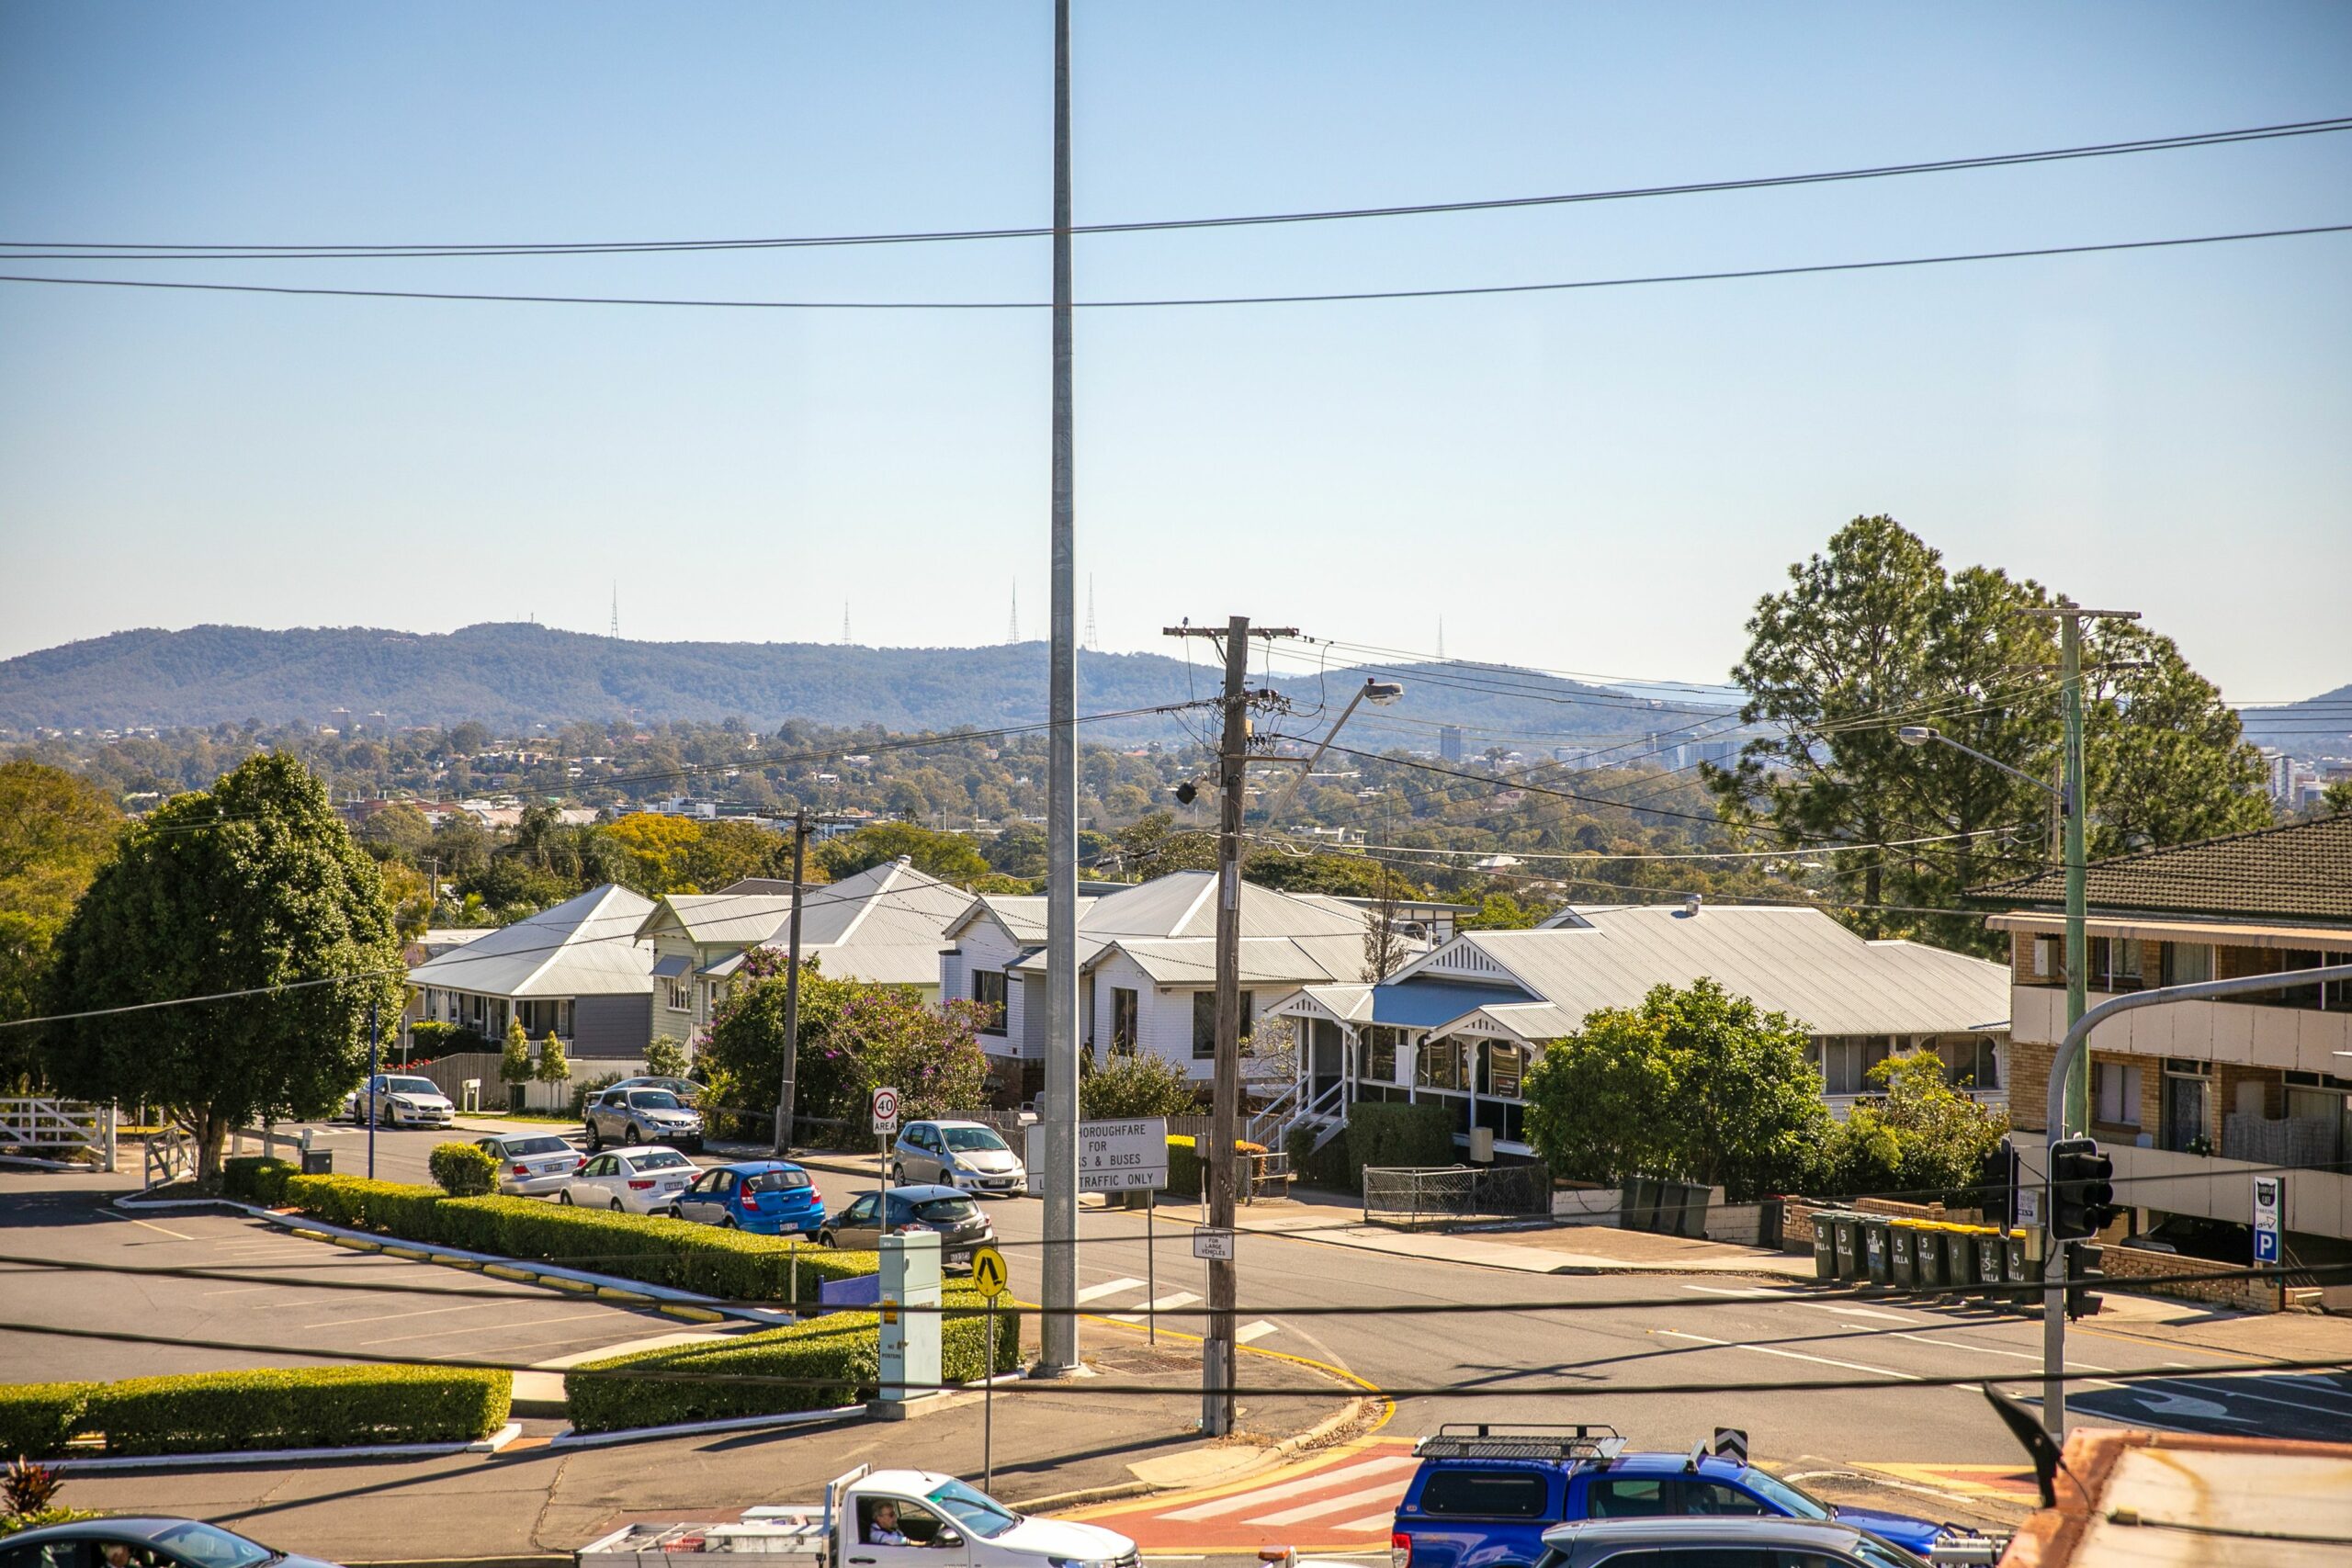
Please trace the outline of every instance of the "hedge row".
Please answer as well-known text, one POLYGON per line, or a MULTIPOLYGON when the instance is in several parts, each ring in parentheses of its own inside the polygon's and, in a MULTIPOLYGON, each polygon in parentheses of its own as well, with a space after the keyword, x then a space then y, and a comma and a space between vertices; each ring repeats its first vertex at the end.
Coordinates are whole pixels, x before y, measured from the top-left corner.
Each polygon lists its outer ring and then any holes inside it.
POLYGON ((1443 1168, 1460 1163, 1464 1156, 1454 1144, 1454 1113, 1440 1104, 1366 1101, 1350 1105, 1347 1128, 1317 1151, 1312 1148, 1314 1131, 1303 1127, 1289 1134, 1290 1168, 1297 1179, 1309 1186, 1336 1190, 1361 1190, 1363 1168, 1443 1168))
POLYGON ((816 1303, 825 1282, 877 1273, 877 1253, 819 1247, 796 1239, 764 1236, 682 1221, 560 1205, 537 1199, 500 1196, 449 1198, 433 1188, 369 1180, 355 1177, 295 1175, 284 1181, 284 1202, 332 1224, 520 1259, 557 1263, 730 1300, 791 1301, 797 1266, 799 1302, 816 1303))
MULTIPOLYGON (((831 1408, 872 1399, 878 1389, 878 1320, 873 1312, 844 1310, 794 1326, 725 1340, 616 1357, 576 1366, 565 1373, 570 1418, 574 1430, 591 1432, 831 1408), (810 1387, 759 1382, 762 1378, 810 1381, 810 1387), (695 1374, 692 1381, 649 1374, 695 1374)), ((980 1378, 986 1367, 987 1310, 968 1290, 944 1292, 949 1310, 942 1325, 942 1381, 957 1383, 980 1378)), ((1021 1366, 1020 1316, 1000 1312, 997 1331, 997 1372, 1010 1372, 1021 1366)))
POLYGON ((393 1443, 474 1441, 498 1429, 509 1416, 512 1380, 508 1372, 418 1366, 276 1369, 134 1379, 121 1382, 0 1386, 0 1439, 10 1456, 56 1457, 76 1435, 103 1434, 107 1453, 141 1455, 393 1443))
MULTIPOLYGON (((1204 1190, 1201 1160, 1193 1137, 1183 1134, 1171 1134, 1167 1138, 1169 1172, 1164 1190, 1180 1199, 1198 1196, 1204 1190)), ((1263 1145, 1237 1139, 1234 1148, 1243 1156, 1266 1153, 1263 1145)), ((1249 1179, 1248 1169, 1237 1171, 1237 1186, 1246 1186, 1249 1179)))
POLYGON ((268 1156, 236 1156, 223 1162, 220 1190, 225 1197, 273 1208, 284 1203, 287 1180, 300 1173, 298 1166, 268 1156))

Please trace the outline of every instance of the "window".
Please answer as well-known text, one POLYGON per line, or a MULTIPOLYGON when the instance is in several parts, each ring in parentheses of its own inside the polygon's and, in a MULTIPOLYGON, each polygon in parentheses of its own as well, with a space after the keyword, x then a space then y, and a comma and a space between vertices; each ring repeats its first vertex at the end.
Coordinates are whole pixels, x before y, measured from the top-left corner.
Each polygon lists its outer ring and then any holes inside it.
POLYGON ((2212 1088, 2210 1064, 2180 1059, 2167 1059, 2165 1067, 2162 1138, 2163 1145, 2168 1152, 2211 1153, 2211 1140, 2209 1129, 2212 1088))
POLYGON ((1670 1479, 1652 1477, 1600 1477, 1589 1483, 1588 1513, 1595 1518, 1661 1517, 1674 1513, 1669 1488, 1674 1484, 1670 1479))
POLYGON ((1679 1486, 1682 1512, 1696 1515, 1751 1517, 1764 1515, 1769 1511, 1758 1498, 1746 1491, 1723 1483, 1685 1480, 1679 1486))
POLYGON ((1422 1512, 1429 1516, 1506 1519, 1543 1519, 1549 1515, 1549 1479, 1544 1473, 1528 1471, 1439 1470, 1432 1472, 1424 1484, 1419 1502, 1422 1512))
POLYGON ((2095 1061, 2092 1066, 2095 1120, 2110 1124, 2136 1127, 2141 1123, 2142 1069, 2136 1065, 2095 1061))
POLYGON ((2163 945, 2160 966, 2163 985, 2169 987, 2208 981, 2213 977, 2214 949, 2211 945, 2174 943, 2163 945))
MULTIPOLYGON (((1214 1059, 1216 1050, 1216 996, 1213 990, 1193 993, 1193 1040, 1192 1056, 1197 1060, 1214 1059)), ((1254 1032, 1254 995, 1246 990, 1239 993, 1240 1014, 1238 1035, 1245 1043, 1254 1032)))
POLYGON ((1111 994, 1111 1055, 1131 1055, 1136 1051, 1138 1035, 1138 992, 1133 988, 1113 987, 1111 994))
POLYGON ((667 1007, 672 1010, 691 1013, 694 1009, 693 987, 690 979, 672 978, 666 984, 667 1007))
POLYGON ((1529 1052, 1527 1047, 1513 1043, 1489 1042, 1482 1047, 1482 1080, 1479 1092, 1510 1099, 1520 1098, 1529 1052))
POLYGON ((2106 937, 2090 939, 2088 946, 2089 969, 2088 983, 2096 988, 2112 992, 2136 990, 2143 987, 2143 943, 2136 939, 2106 937))
POLYGON ((1449 1038, 1436 1041, 1425 1041, 1417 1054, 1416 1080, 1419 1087, 1446 1090, 1459 1090, 1464 1088, 1464 1043, 1457 1039, 1449 1038))
POLYGON ((1396 1029, 1374 1025, 1363 1032, 1358 1040, 1358 1061, 1357 1077, 1361 1080, 1382 1084, 1396 1083, 1398 1032, 1396 1029))
POLYGON ((972 976, 972 999, 986 1010, 981 1032, 1004 1035, 1007 1026, 1007 977, 1001 970, 976 970, 972 976))
POLYGON ((842 1223, 847 1225, 861 1226, 873 1224, 879 1206, 879 1194, 866 1194, 856 1200, 843 1214, 842 1223))
POLYGON ((2061 937, 2049 934, 2036 934, 2030 937, 2030 960, 2029 979, 2033 983, 2047 985, 2064 984, 2064 944, 2061 937))
POLYGON ((1825 1037, 1808 1049, 1808 1055, 1823 1076, 1825 1094, 1835 1096, 1871 1093, 1868 1070, 1890 1054, 1885 1037, 1865 1036, 1834 1036, 1825 1037))
POLYGON ((1993 1040, 1983 1038, 1946 1043, 1940 1049, 1946 1063, 1948 1081, 1954 1089, 1991 1090, 2001 1088, 1997 1047, 1993 1040))

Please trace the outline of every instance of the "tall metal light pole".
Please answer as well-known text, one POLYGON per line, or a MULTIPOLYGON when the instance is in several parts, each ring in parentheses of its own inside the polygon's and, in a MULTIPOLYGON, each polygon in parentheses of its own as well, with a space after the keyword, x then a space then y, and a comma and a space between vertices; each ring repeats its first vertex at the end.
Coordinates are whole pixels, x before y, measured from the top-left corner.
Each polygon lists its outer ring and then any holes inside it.
POLYGON ((808 815, 805 807, 796 811, 787 962, 784 1057, 773 1143, 775 1156, 782 1159, 789 1154, 796 1106, 797 1043, 806 849, 809 828, 808 815))
POLYGON ((1041 1374, 1072 1372, 1080 1363, 1077 1325, 1078 1118, 1076 716, 1075 585, 1069 64, 1069 0, 1055 0, 1051 410, 1050 598, 1046 1101, 1040 1142, 1045 1169, 1031 1176, 1041 1182, 1045 1209, 1041 1274, 1041 1374))

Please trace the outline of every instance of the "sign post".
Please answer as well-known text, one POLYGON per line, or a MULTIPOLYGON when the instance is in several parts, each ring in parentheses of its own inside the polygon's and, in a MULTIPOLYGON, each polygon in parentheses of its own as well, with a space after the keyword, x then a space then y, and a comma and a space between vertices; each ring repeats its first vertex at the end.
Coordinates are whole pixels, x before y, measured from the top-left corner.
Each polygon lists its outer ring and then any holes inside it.
POLYGON ((2254 1177, 2253 1218, 2253 1261, 2258 1267, 2276 1267, 2281 1260, 2281 1235, 2284 1202, 2283 1178, 2276 1175, 2254 1177))
POLYGON ((899 1095, 896 1088, 878 1087, 873 1090, 870 1103, 872 1128, 876 1136, 880 1166, 881 1196, 879 1220, 881 1235, 886 1237, 890 1234, 889 1197, 890 1173, 889 1144, 898 1128, 899 1095))
POLYGON ((984 1365, 983 1493, 992 1493, 992 1404, 996 1357, 997 1303, 1009 1288, 1006 1266, 1000 1250, 991 1245, 976 1249, 972 1266, 974 1285, 989 1304, 986 1319, 987 1351, 984 1365))

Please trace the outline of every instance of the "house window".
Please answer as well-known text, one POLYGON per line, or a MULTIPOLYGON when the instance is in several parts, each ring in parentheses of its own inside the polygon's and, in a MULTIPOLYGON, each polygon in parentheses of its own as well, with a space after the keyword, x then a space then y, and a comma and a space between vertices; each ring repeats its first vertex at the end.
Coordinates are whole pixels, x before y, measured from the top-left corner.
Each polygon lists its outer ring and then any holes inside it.
POLYGON ((1528 1053, 1526 1047, 1514 1043, 1488 1042, 1481 1049, 1482 1080, 1478 1087, 1481 1093, 1514 1100, 1520 1098, 1528 1053))
POLYGON ((2165 1065, 2162 1136, 2163 1147, 2171 1152, 2211 1153, 2211 1142, 2209 1129, 2212 1086, 2211 1064, 2186 1059, 2167 1058, 2165 1065))
POLYGON ((1115 1055, 1133 1055, 1136 1047, 1138 1018, 1138 992, 1133 988, 1113 987, 1111 993, 1111 1054, 1115 1055))
POLYGON ((2143 943, 2134 938, 2092 938, 2089 942, 2089 977, 2091 984, 2100 989, 2111 992, 2138 990, 2143 987, 2143 943))
POLYGON ((1956 1089, 1980 1090, 1997 1090, 2001 1086, 1997 1048, 1994 1040, 1977 1038, 1954 1043, 1947 1043, 1942 1049, 1950 1084, 1956 1089))
POLYGON ((1808 1056, 1823 1076, 1825 1095, 1849 1096, 1870 1092, 1869 1069, 1888 1056, 1890 1049, 1886 1037, 1866 1036, 1826 1036, 1808 1049, 1808 1056))
POLYGON ((2094 1119, 2108 1124, 2136 1127, 2141 1123, 2142 1069, 2139 1066, 2110 1062, 2093 1062, 2094 1119))
POLYGON ((1459 1090, 1464 1089, 1464 1042, 1452 1038, 1424 1043, 1417 1054, 1416 1082, 1419 1087, 1443 1090, 1459 1090))
MULTIPOLYGON (((1216 1054, 1216 993, 1212 990, 1193 993, 1192 1056, 1197 1060, 1213 1060, 1216 1054)), ((1239 993, 1240 1013, 1238 1034, 1241 1041, 1247 1041, 1254 1031, 1254 996, 1246 990, 1239 993)))
POLYGON ((1396 1076, 1397 1030, 1374 1025, 1363 1031, 1357 1043, 1358 1058, 1357 1077, 1363 1081, 1383 1084, 1394 1084, 1396 1076))
POLYGON ((2161 959, 2162 984, 2168 987, 2209 981, 2213 977, 2214 948, 2208 944, 2187 944, 2167 942, 2163 946, 2161 959))
POLYGON ((985 1010, 980 1032, 1003 1035, 1007 1027, 1007 976, 1001 970, 976 970, 972 976, 972 998, 985 1010))
POLYGON ((693 985, 691 979, 673 978, 666 983, 667 1004, 670 1010, 691 1013, 694 1008, 693 985))

